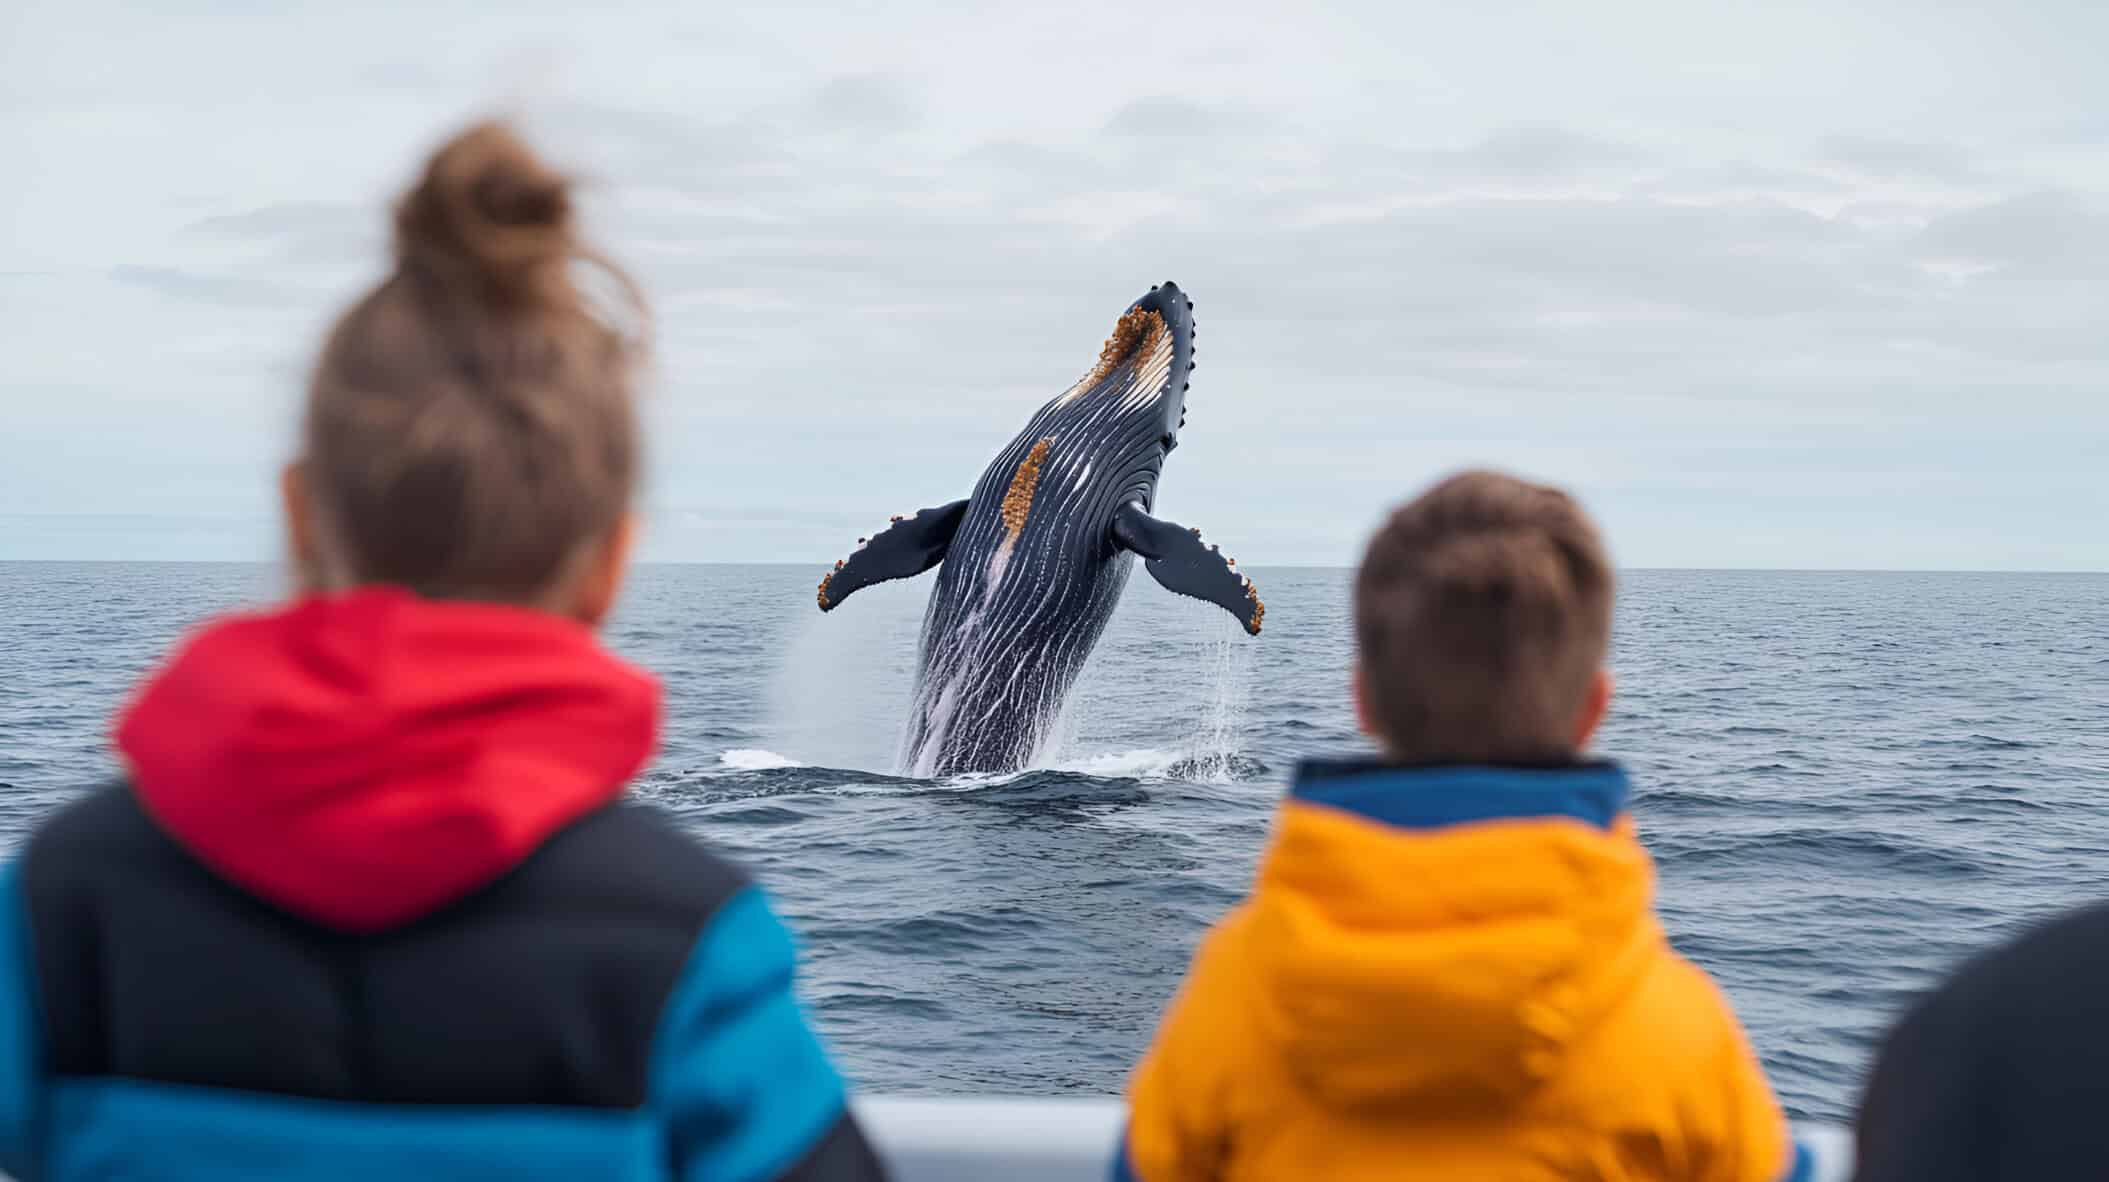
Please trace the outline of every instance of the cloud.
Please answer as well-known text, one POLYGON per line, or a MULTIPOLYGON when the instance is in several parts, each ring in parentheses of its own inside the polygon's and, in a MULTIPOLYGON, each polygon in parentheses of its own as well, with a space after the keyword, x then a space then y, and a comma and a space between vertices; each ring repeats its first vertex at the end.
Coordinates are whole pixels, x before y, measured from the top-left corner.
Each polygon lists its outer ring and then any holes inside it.
POLYGON ((296 293, 288 285, 267 280, 227 274, 208 274, 170 267, 126 264, 110 268, 106 274, 114 281, 178 300, 200 302, 234 308, 270 308, 283 306, 296 293))
MULTIPOLYGON (((1887 391, 1931 356, 1995 367, 2034 349, 2046 360, 2100 357, 2096 336, 2077 315, 2036 315, 2017 337, 2013 290, 1937 263, 1999 237, 1997 203, 1876 206, 1866 183, 1781 162, 1653 149, 1548 123, 1498 127, 1461 148, 1385 147, 1159 95, 1119 106, 1099 135, 989 140, 955 151, 816 146, 796 134, 771 138, 780 116, 763 109, 705 126, 652 123, 663 133, 741 149, 729 156, 757 173, 648 170, 628 188, 656 193, 667 203, 621 221, 674 253, 644 252, 637 265, 662 298, 694 302, 718 323, 671 325, 672 339, 726 413, 767 415, 772 381, 791 356, 854 375, 856 396, 874 410, 967 417, 1058 385, 1087 360, 1112 313, 1147 282, 1178 277, 1228 329, 1234 401, 1291 376, 1324 384, 1298 392, 1307 417, 1356 413, 1377 390, 1485 391, 1480 403, 1564 417, 1562 397, 1581 390, 1697 420, 1696 406, 1756 420, 1792 405, 1805 421, 1889 421, 1924 410, 1892 403, 1887 391), (1163 159, 1235 161, 1237 168, 1138 167, 1163 159), (1842 392, 1826 370, 1860 385, 1842 392)), ((2054 224, 2085 225, 2084 202, 2054 224)), ((1201 373, 1202 405, 1219 378, 1201 373)))
POLYGON ((1153 138, 1210 137, 1252 128, 1259 121, 1250 115, 1167 95, 1151 95, 1130 101, 1115 112, 1106 122, 1105 131, 1114 136, 1153 138))
POLYGON ((385 216, 366 206, 340 201, 294 201, 261 206, 197 219, 184 226, 184 232, 214 244, 213 261, 218 267, 281 268, 302 272, 318 269, 334 273, 369 264, 386 250, 388 230, 385 216), (254 248, 246 253, 229 250, 229 246, 254 248))
POLYGON ((1645 154, 1627 145, 1552 124, 1519 124, 1497 130, 1474 147, 1452 158, 1468 173, 1515 178, 1555 179, 1580 175, 1603 169, 1628 167, 1646 158, 1645 154))
POLYGON ((897 80, 884 75, 864 74, 836 78, 821 86, 810 101, 810 112, 816 123, 827 130, 888 134, 909 130, 919 122, 920 110, 910 90, 897 80))
POLYGON ((191 232, 245 238, 344 230, 362 225, 372 220, 373 211, 352 203, 328 201, 293 201, 251 208, 234 213, 214 215, 192 221, 185 229, 191 232))
POLYGON ((1870 178, 1885 180, 1920 180, 1951 184, 1973 184, 1982 180, 1971 154, 1960 146, 1949 143, 1903 140, 1869 136, 1838 135, 1825 138, 1819 147, 1819 158, 1870 178))
POLYGON ((1927 227, 1920 238, 1921 249, 1928 259, 1960 261, 2016 277, 2055 279, 2109 280, 2109 194, 2042 189, 1967 208, 1942 218, 1927 227))
MULTIPOLYGON (((1895 322, 1872 305, 1916 291, 1954 300, 1953 283, 1914 273, 1886 234, 1770 199, 1662 197, 1648 154, 1610 141, 1542 126, 1499 131, 1469 149, 1422 153, 1442 169, 1342 168, 1323 185, 1277 189, 1173 174, 1154 180, 1117 170, 1123 146, 990 142, 954 158, 940 174, 951 189, 943 205, 929 199, 930 175, 913 167, 870 173, 851 191, 808 185, 791 201, 763 201, 768 217, 668 216, 703 232, 705 258, 643 266, 672 291, 821 292, 835 309, 962 305, 992 369, 1019 355, 1021 319, 1058 312, 1038 293, 1109 290, 1109 306, 1128 296, 1109 273, 1109 258, 1157 259, 1147 281, 1173 270, 1209 280, 1200 290, 1266 311, 1276 330, 1252 354, 1274 368, 1471 367, 1502 357, 1538 369, 1563 361, 1627 364, 1677 348, 1729 354, 1801 324, 1806 348, 1835 350, 1842 325, 1895 322), (1565 179, 1609 167, 1596 193, 1569 193, 1565 179), (1342 346, 1312 357, 1311 333, 1342 346), (1501 179, 1506 196, 1483 191, 1489 177, 1501 179)), ((1163 126, 1216 126, 1189 104, 1150 105, 1163 126)), ((1289 137, 1237 134, 1246 151, 1294 153, 1289 137)), ((1736 179, 1793 183, 1804 174, 1746 169, 1736 179)), ((920 388, 927 374, 880 374, 878 382, 920 388)), ((1189 152, 1214 150, 1206 135, 1189 152)))
POLYGON ((422 93, 438 93, 447 90, 447 79, 443 71, 428 63, 403 61, 373 63, 360 69, 357 76, 361 85, 384 91, 422 93))
POLYGON ((1738 160, 1678 164, 1638 183, 1634 191, 1666 199, 1705 202, 1711 201, 1770 199, 1806 207, 1843 197, 1849 200, 1854 191, 1853 186, 1838 177, 1811 169, 1738 160))

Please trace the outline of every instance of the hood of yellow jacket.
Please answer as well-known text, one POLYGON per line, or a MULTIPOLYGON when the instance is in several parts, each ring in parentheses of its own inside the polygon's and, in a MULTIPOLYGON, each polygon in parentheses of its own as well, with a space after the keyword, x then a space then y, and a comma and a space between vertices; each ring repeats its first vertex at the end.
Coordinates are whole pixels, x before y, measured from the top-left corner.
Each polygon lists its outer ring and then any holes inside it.
POLYGON ((1626 775, 1609 762, 1550 767, 1399 767, 1366 763, 1308 763, 1300 768, 1260 871, 1240 952, 1264 998, 1265 1031, 1307 1088, 1337 1104, 1353 1107, 1477 1108, 1518 1098, 1564 1070, 1571 1050, 1623 999, 1664 944, 1652 907, 1652 867, 1625 813, 1626 775))

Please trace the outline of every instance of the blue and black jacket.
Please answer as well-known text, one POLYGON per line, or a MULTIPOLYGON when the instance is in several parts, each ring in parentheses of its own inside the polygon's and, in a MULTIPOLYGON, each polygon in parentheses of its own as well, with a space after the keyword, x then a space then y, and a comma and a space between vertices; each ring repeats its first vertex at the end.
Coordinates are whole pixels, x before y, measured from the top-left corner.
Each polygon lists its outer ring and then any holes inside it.
POLYGON ((42 823, 0 875, 0 1167, 20 1178, 416 1179, 859 1182, 882 1174, 846 1107, 845 1089, 792 997, 793 945, 756 886, 653 808, 623 800, 619 787, 649 751, 657 691, 566 626, 474 608, 355 596, 222 625, 204 634, 140 697, 119 732, 135 780, 88 794, 42 823), (414 682, 374 673, 381 665, 422 671, 414 682))

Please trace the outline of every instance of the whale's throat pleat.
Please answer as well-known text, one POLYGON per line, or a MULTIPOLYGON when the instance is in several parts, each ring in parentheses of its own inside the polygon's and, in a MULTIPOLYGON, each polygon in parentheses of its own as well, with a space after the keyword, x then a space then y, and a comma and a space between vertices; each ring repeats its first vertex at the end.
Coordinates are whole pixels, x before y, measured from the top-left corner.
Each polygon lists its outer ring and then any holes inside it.
POLYGON ((1027 521, 1047 456, 1054 441, 1054 437, 1046 437, 1039 440, 1018 466, 1003 500, 1001 511, 1007 541, 1015 539, 1022 531, 1027 521))

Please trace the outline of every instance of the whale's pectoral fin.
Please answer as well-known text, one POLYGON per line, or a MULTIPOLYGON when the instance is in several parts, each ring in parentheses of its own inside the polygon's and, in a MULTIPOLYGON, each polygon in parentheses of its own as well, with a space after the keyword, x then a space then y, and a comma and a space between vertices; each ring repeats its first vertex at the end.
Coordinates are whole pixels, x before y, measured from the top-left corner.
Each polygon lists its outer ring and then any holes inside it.
POLYGON ((1129 502, 1116 512, 1111 526, 1114 543, 1145 558, 1145 569, 1167 590, 1216 604, 1236 616, 1250 634, 1259 634, 1265 609, 1251 580, 1237 571, 1234 561, 1221 555, 1217 548, 1204 542, 1199 531, 1154 518, 1139 503, 1129 502))
POLYGON ((838 562, 819 584, 817 599, 820 610, 826 613, 857 590, 882 581, 911 577, 933 568, 944 559, 970 502, 962 500, 938 507, 922 510, 910 517, 894 517, 889 528, 868 539, 859 539, 859 547, 846 559, 838 562))

